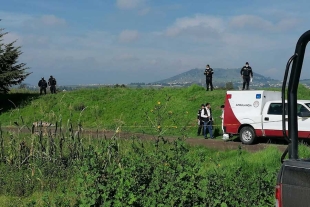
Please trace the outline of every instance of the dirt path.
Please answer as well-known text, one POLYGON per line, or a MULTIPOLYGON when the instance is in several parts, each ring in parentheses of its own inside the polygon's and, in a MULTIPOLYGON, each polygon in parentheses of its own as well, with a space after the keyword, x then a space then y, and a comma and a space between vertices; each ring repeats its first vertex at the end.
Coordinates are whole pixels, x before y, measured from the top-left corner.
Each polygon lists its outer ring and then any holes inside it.
MULTIPOLYGON (((282 153, 286 149, 287 145, 282 143, 283 144, 261 143, 267 141, 263 139, 259 141, 263 141, 253 145, 244 145, 237 139, 226 141, 219 139, 204 139, 201 137, 190 137, 185 140, 191 145, 198 145, 220 150, 237 149, 241 148, 250 152, 255 152, 264 149, 269 146, 276 146, 282 153)), ((110 138, 114 135, 120 138, 124 139, 128 139, 134 136, 140 139, 145 140, 155 140, 157 136, 151 135, 138 133, 122 132, 116 133, 116 135, 114 131, 103 131, 87 130, 83 130, 82 134, 88 136, 96 138, 97 137, 105 137, 110 138)), ((17 132, 19 128, 15 127, 2 127, 3 132, 8 131, 17 132)), ((19 132, 25 133, 30 131, 27 129, 23 129, 19 132)), ((165 137, 167 139, 172 140, 178 137, 165 137)), ((274 143, 278 143, 275 140, 274 143)))
MULTIPOLYGON (((241 148, 250 152, 254 152, 265 149, 266 147, 271 146, 276 146, 280 151, 284 151, 288 145, 280 144, 263 143, 259 143, 252 145, 245 145, 237 139, 226 141, 221 140, 223 139, 205 139, 201 137, 200 138, 194 137, 193 138, 189 137, 185 141, 191 145, 198 145, 220 150, 237 149, 241 148)), ((141 134, 136 134, 123 132, 118 134, 120 135, 118 136, 125 138, 129 138, 134 135, 141 139, 146 139, 148 140, 155 139, 157 138, 151 135, 141 134)), ((113 136, 113 132, 106 132, 106 136, 108 137, 112 137, 113 136)), ((176 139, 176 137, 164 137, 171 140, 176 139)))

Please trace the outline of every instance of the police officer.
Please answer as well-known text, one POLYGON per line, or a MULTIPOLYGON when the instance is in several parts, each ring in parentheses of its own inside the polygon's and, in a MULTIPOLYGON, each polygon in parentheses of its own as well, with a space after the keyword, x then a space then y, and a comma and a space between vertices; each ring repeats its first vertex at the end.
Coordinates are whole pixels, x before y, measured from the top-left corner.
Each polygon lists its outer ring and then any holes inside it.
POLYGON ((253 72, 251 67, 250 67, 248 62, 246 62, 245 66, 243 66, 240 72, 241 76, 243 79, 243 86, 242 90, 244 90, 245 89, 245 85, 246 86, 246 90, 249 90, 249 83, 251 78, 253 78, 253 72))
POLYGON ((198 110, 197 117, 198 125, 199 125, 198 127, 197 136, 201 136, 200 135, 202 131, 202 136, 204 133, 204 127, 203 129, 204 122, 202 120, 201 115, 201 111, 204 110, 205 106, 204 104, 201 104, 201 108, 198 110))
POLYGON ((213 69, 209 67, 211 66, 207 65, 206 64, 206 68, 204 74, 206 77, 206 91, 210 90, 209 89, 209 84, 210 86, 211 92, 213 89, 212 79, 213 73, 213 69))
POLYGON ((43 76, 42 78, 38 83, 39 88, 40 86, 40 95, 42 95, 43 90, 45 95, 46 93, 47 83, 45 79, 44 78, 43 76))
POLYGON ((50 90, 52 94, 55 93, 56 95, 56 79, 51 75, 49 79, 48 84, 50 86, 50 90))

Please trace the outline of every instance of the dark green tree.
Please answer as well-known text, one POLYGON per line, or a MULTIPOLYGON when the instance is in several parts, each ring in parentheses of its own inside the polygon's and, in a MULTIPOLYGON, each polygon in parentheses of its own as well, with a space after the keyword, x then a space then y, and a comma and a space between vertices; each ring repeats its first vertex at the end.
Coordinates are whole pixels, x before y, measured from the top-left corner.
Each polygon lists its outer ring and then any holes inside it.
POLYGON ((15 48, 14 43, 17 41, 14 41, 8 44, 4 44, 3 41, 3 37, 8 33, 3 31, 5 30, 0 28, 0 93, 7 93, 10 91, 10 87, 14 85, 17 85, 23 82, 27 76, 31 74, 26 72, 26 70, 30 68, 27 68, 25 63, 19 63, 18 60, 19 57, 22 53, 20 49, 22 48, 20 46, 15 48))

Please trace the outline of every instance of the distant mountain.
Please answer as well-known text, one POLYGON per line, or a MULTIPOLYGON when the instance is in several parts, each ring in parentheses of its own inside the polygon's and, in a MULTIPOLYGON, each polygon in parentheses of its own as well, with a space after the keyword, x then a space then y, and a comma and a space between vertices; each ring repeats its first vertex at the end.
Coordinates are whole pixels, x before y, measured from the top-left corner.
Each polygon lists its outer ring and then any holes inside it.
MULTIPOLYGON (((180 85, 197 83, 198 84, 204 84, 205 82, 204 69, 198 69, 196 68, 172 77, 162 80, 151 83, 154 84, 180 84, 180 85)), ((222 85, 228 83, 226 82, 239 83, 242 81, 240 73, 240 69, 230 69, 214 68, 213 83, 215 85, 222 85)), ((263 84, 277 84, 282 81, 277 80, 267 77, 264 76, 255 72, 254 71, 254 75, 253 82, 263 84)))

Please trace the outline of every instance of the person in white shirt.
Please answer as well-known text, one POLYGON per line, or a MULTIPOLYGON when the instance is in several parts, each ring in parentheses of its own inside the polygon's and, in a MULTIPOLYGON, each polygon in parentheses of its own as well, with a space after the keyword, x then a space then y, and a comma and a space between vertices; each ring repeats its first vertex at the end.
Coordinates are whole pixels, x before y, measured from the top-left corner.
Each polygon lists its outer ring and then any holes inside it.
POLYGON ((206 103, 206 107, 202 110, 201 111, 201 116, 202 120, 204 123, 204 138, 207 139, 208 139, 207 135, 208 133, 210 134, 210 138, 213 139, 214 139, 212 131, 212 118, 211 109, 210 111, 211 106, 210 103, 206 103))
POLYGON ((221 139, 226 140, 228 140, 229 139, 229 135, 225 133, 224 128, 224 124, 223 126, 224 120, 224 107, 226 106, 222 105, 221 104, 222 113, 220 117, 222 120, 222 124, 223 138, 221 139))

